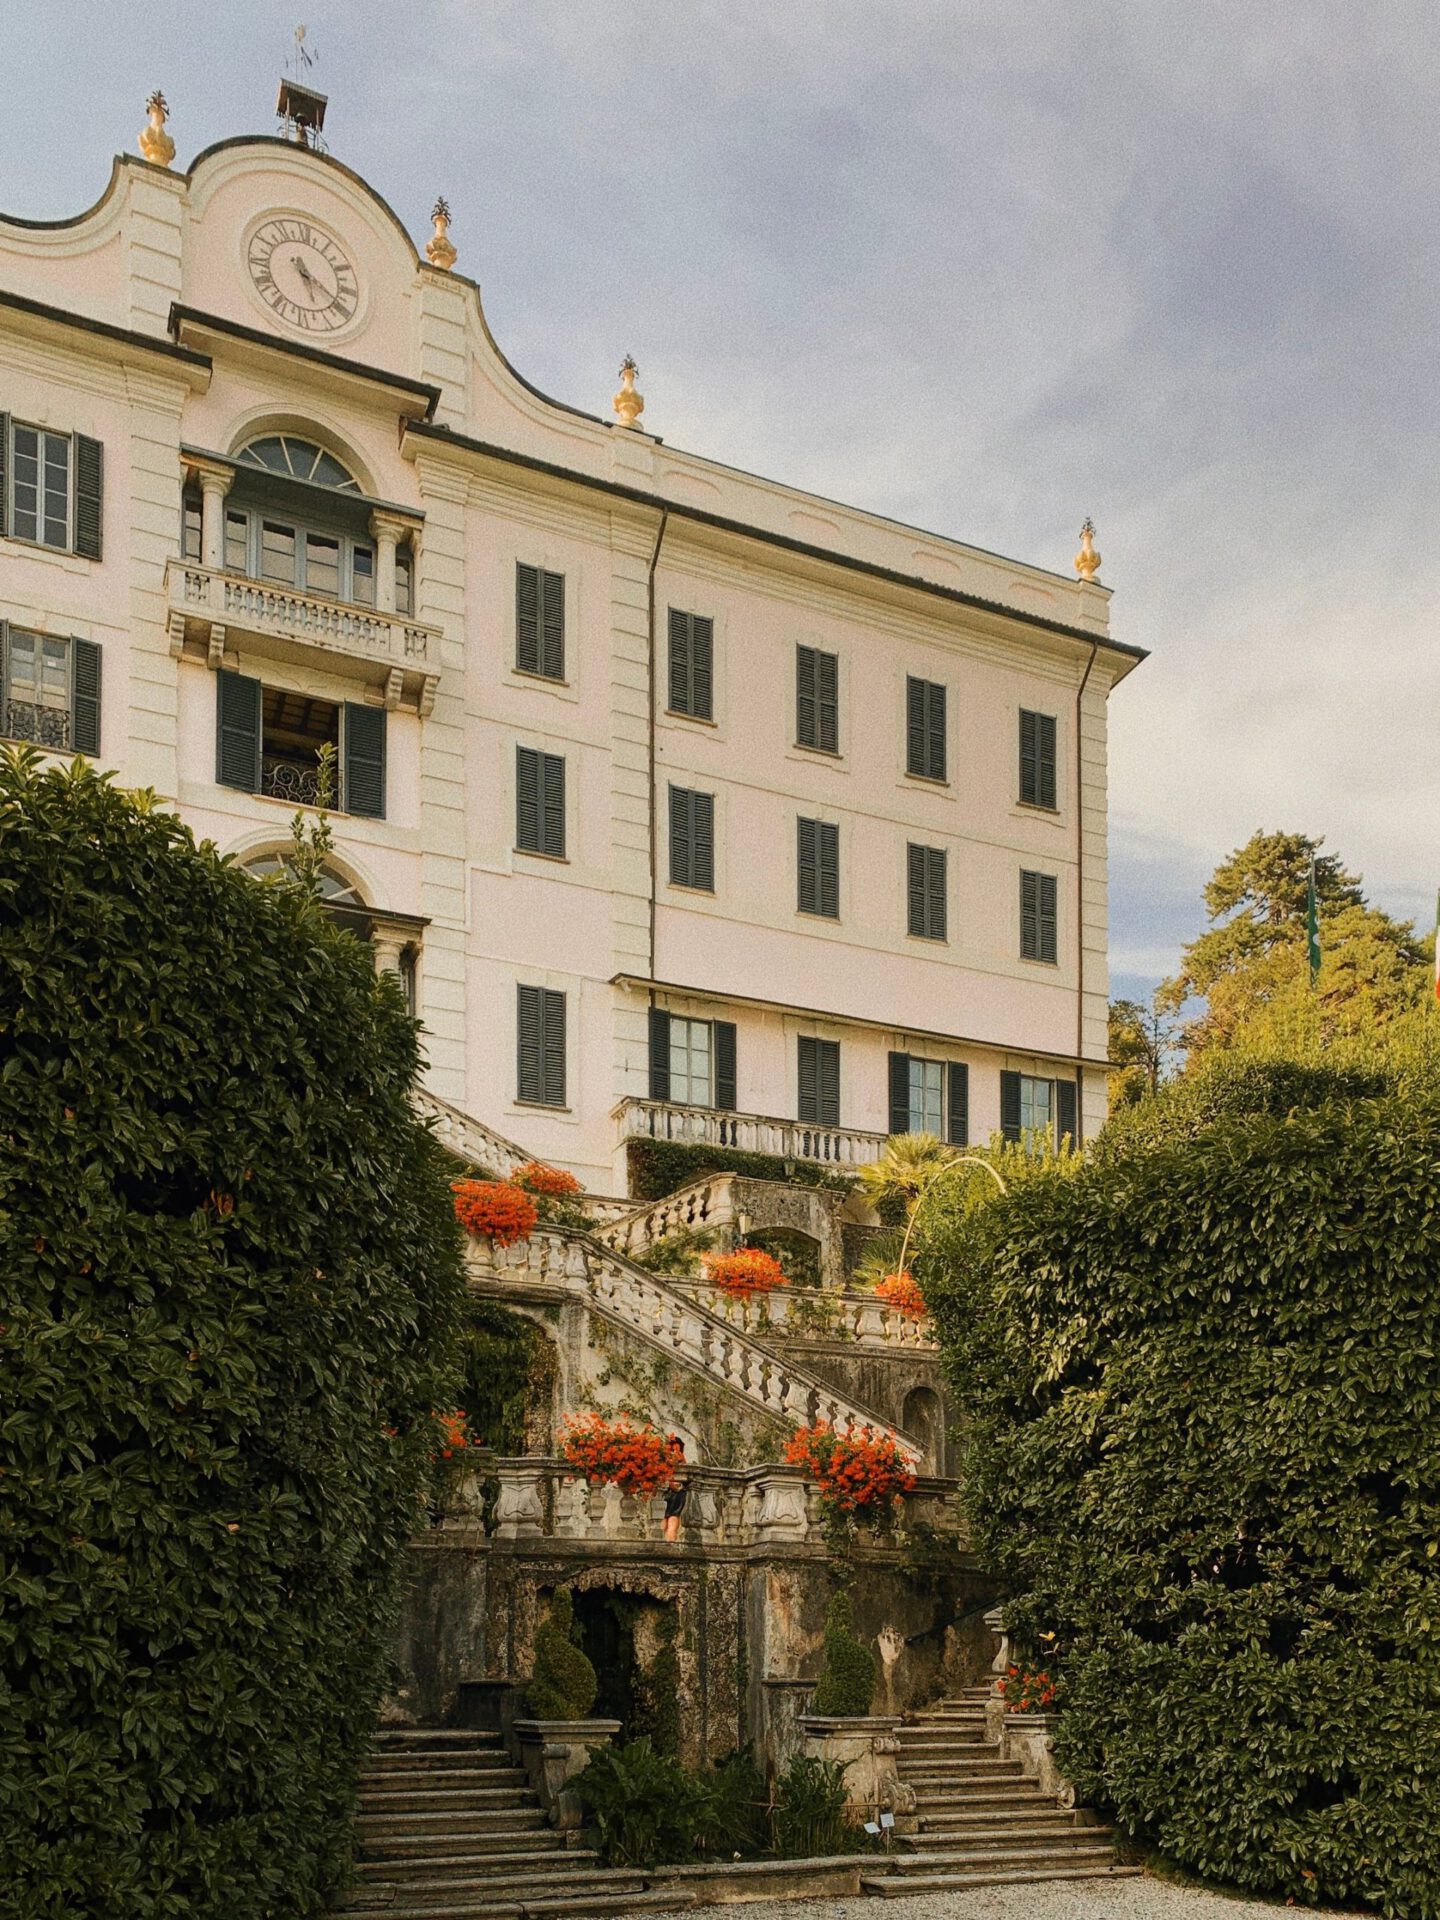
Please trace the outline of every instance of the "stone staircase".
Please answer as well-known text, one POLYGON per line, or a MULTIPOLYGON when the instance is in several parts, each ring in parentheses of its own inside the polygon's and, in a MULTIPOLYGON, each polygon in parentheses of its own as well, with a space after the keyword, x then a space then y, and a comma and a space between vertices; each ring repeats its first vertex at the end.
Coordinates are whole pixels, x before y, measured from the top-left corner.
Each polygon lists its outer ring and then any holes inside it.
POLYGON ((360 1881, 337 1911, 356 1920, 584 1920, 652 1911, 673 1911, 692 1902, 671 1892, 647 1892, 644 1873, 603 1869, 593 1851, 565 1847, 562 1835, 551 1827, 522 1771, 513 1765, 497 1734, 460 1730, 418 1729, 381 1732, 362 1775, 358 1828, 360 1881))
POLYGON ((899 1776, 917 1795, 917 1832, 902 1838, 886 1872, 862 1877, 866 1894, 887 1897, 1036 1881, 1126 1877, 1140 1870, 1116 1865, 1109 1828, 1083 1824, 1022 1774, 1019 1762, 1001 1759, 998 1744, 986 1739, 985 1703, 991 1690, 981 1685, 907 1717, 899 1730, 899 1776))

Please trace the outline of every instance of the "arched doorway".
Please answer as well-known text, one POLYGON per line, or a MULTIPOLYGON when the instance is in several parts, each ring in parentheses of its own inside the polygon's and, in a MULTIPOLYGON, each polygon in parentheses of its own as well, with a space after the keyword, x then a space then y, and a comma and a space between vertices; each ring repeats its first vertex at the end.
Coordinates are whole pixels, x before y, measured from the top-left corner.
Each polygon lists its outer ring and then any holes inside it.
POLYGON ((942 1476, 946 1470, 946 1440, 943 1411, 939 1395, 930 1387, 917 1387, 910 1391, 903 1402, 901 1424, 905 1432, 913 1436, 922 1448, 921 1471, 942 1476))

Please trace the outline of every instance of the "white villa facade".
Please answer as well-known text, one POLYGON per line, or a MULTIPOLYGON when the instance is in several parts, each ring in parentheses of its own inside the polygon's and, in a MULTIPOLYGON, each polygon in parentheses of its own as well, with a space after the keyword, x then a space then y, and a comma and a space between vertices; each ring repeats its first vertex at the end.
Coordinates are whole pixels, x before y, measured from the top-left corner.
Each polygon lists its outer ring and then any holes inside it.
POLYGON ((1107 1008, 1106 716, 1109 693, 1144 654, 1109 638, 1106 588, 990 554, 673 449, 634 420, 629 379, 609 420, 546 399, 513 371, 489 335, 476 283, 454 270, 441 219, 428 259, 354 171, 305 144, 267 136, 227 140, 176 170, 157 119, 146 159, 121 158, 95 207, 62 223, 0 218, 0 735, 90 756, 173 805, 199 835, 259 866, 282 851, 326 740, 337 749, 336 894, 415 995, 434 1092, 603 1192, 624 1191, 624 1141, 643 1132, 846 1163, 869 1159, 899 1125, 983 1141, 1004 1123, 1094 1132, 1104 1118, 1107 1008))

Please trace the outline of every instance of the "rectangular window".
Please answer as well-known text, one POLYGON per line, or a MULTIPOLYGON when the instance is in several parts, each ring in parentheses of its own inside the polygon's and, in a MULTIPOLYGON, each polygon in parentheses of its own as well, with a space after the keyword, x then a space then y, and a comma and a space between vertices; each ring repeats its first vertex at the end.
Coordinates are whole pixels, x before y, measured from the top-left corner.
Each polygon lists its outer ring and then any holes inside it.
POLYGON ((202 558, 202 505, 200 496, 188 492, 184 497, 182 521, 182 557, 188 561, 199 562, 202 558))
POLYGON ((297 585, 297 541, 295 528, 266 520, 261 523, 260 538, 260 577, 268 581, 293 587, 297 585))
POLYGON ((341 705, 284 689, 263 687, 261 697, 261 767, 259 792, 298 805, 339 807, 341 705), (330 792, 322 794, 322 748, 330 747, 330 792))
POLYGON ((517 747, 517 779, 516 848, 561 859, 565 856, 565 762, 563 757, 528 748, 517 747))
POLYGON ((672 786, 669 790, 670 820, 670 881, 672 885, 710 892, 714 892, 714 798, 711 794, 672 786))
POLYGON ((13 426, 11 526, 13 537, 65 551, 70 547, 70 485, 71 437, 18 423, 13 426))
POLYGON ((1001 1071, 1001 1131, 1005 1139, 1034 1146, 1039 1141, 1058 1146, 1067 1139, 1078 1146, 1079 1139, 1077 1083, 1072 1079, 1028 1075, 1011 1071, 1001 1071))
POLYGON ((414 605, 413 576, 413 554, 410 546, 397 547, 395 558, 395 597, 397 613, 407 618, 413 617, 414 605))
POLYGON ((249 548, 249 517, 243 512, 228 509, 225 518, 225 538, 224 559, 225 569, 232 573, 246 574, 250 573, 249 548))
POLYGON ((671 607, 669 611, 668 644, 669 668, 669 709, 673 712, 705 720, 713 719, 713 621, 710 617, 682 611, 671 607))
POLYGON ((304 566, 304 585, 308 592, 338 599, 340 592, 340 569, 341 549, 339 540, 331 536, 307 533, 305 537, 304 566))
POLYGON ((907 772, 912 775, 940 781, 946 780, 946 686, 907 675, 907 772))
POLYGON ((669 1099, 682 1104, 709 1108, 714 1102, 713 1031, 711 1022, 672 1016, 669 1020, 669 1099))
POLYGON ((968 1064, 922 1059, 905 1053, 893 1052, 889 1056, 889 1132, 894 1135, 917 1131, 930 1133, 955 1146, 968 1143, 968 1064))
POLYGON ((912 1057, 909 1062, 909 1131, 930 1133, 941 1139, 944 1132, 944 1100, 943 1093, 944 1067, 942 1062, 912 1057))
POLYGON ((561 991, 522 985, 518 987, 517 1024, 517 1098, 528 1104, 562 1107, 566 1104, 566 995, 561 991))
POLYGON ((943 942, 947 939, 947 850, 910 843, 907 848, 907 891, 908 931, 910 935, 943 942))
POLYGON ((0 621, 0 735, 47 750, 74 751, 96 757, 100 744, 101 649, 91 642, 24 631, 0 621))
POLYGON ((840 1048, 838 1042, 801 1035, 798 1040, 798 1100, 797 1117, 803 1123, 838 1128, 840 1101, 839 1082, 840 1048))
POLYGON ((1020 877, 1020 953, 1022 958, 1056 965, 1058 954, 1057 911, 1058 882, 1056 876, 1032 871, 1022 871, 1020 877))
POLYGON ((838 754, 838 655, 801 645, 796 650, 796 744, 838 754))
POLYGON ((1019 798, 1022 803, 1055 811, 1057 804, 1056 751, 1056 720, 1054 716, 1022 709, 1019 716, 1019 798))
POLYGON ((386 710, 354 702, 338 703, 293 690, 267 686, 251 677, 223 669, 215 677, 217 693, 216 779, 220 784, 281 800, 295 806, 324 806, 359 817, 386 817, 386 710))
POLYGON ((838 825, 802 817, 797 821, 797 907, 799 912, 830 918, 839 918, 839 882, 838 825))
POLYGON ((374 550, 366 545, 356 543, 351 552, 351 599, 359 604, 374 608, 376 601, 374 550))
POLYGON ((565 678, 564 629, 564 576, 533 565, 516 563, 516 665, 518 670, 557 680, 565 678))

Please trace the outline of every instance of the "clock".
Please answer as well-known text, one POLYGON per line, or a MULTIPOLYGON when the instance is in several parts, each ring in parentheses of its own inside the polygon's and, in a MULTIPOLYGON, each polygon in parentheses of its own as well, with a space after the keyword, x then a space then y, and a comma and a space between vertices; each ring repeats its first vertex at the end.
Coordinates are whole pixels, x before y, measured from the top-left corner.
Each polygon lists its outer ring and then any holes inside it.
POLYGON ((324 335, 345 326, 356 314, 359 288, 354 268, 335 239, 304 217, 276 216, 265 220, 250 237, 246 253, 248 270, 260 298, 283 321, 302 332, 324 335))

